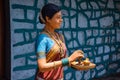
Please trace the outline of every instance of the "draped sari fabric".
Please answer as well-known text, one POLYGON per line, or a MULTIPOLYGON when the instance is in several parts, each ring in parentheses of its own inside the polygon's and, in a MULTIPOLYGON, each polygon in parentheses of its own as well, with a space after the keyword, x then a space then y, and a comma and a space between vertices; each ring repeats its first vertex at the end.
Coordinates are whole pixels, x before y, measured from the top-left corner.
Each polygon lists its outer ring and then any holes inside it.
MULTIPOLYGON (((45 58, 46 58, 47 63, 61 60, 61 59, 66 57, 66 48, 63 37, 62 35, 58 33, 62 46, 63 50, 64 48, 64 53, 62 54, 65 54, 61 57, 60 53, 60 49, 59 45, 54 41, 56 40, 53 40, 49 34, 45 32, 43 32, 39 35, 37 43, 37 47, 35 48, 37 48, 37 52, 35 53, 37 53, 37 57, 38 59, 45 58)), ((39 78, 42 78, 44 80, 58 80, 63 78, 63 68, 61 65, 60 67, 54 68, 52 70, 44 72, 42 72, 38 70, 37 74, 35 75, 39 78)), ((38 80, 40 79, 35 79, 38 80)))

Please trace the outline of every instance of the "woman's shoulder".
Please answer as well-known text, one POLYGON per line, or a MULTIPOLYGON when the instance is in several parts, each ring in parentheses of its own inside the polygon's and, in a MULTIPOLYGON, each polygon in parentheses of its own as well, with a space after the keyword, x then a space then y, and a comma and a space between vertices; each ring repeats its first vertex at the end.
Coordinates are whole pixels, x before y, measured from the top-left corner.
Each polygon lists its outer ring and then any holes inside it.
POLYGON ((43 33, 40 33, 37 38, 37 39, 41 41, 42 40, 47 40, 49 37, 48 38, 47 34, 43 33))
POLYGON ((44 33, 39 33, 38 37, 41 38, 48 38, 48 35, 44 33))

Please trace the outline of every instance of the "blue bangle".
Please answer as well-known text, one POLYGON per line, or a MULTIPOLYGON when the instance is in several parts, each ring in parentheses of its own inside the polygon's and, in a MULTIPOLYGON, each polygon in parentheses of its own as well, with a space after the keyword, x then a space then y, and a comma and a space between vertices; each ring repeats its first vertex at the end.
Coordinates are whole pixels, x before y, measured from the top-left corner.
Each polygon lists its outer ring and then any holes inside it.
POLYGON ((63 60, 62 58, 62 65, 64 66, 69 64, 69 62, 68 58, 64 58, 63 60))

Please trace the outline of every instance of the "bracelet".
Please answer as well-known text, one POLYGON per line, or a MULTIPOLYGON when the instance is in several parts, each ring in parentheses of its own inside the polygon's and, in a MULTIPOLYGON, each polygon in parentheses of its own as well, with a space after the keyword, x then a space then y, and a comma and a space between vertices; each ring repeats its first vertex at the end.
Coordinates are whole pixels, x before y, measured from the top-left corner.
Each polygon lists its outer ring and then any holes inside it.
POLYGON ((69 64, 69 62, 68 58, 64 58, 63 60, 62 58, 62 65, 64 66, 69 64))

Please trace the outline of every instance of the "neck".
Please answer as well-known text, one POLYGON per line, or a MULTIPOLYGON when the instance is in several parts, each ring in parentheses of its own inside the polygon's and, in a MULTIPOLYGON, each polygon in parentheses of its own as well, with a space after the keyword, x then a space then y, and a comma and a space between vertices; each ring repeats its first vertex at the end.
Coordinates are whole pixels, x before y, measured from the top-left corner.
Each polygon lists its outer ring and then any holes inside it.
POLYGON ((50 26, 45 26, 45 28, 44 29, 52 33, 56 32, 55 31, 55 29, 50 26))

